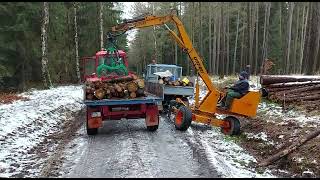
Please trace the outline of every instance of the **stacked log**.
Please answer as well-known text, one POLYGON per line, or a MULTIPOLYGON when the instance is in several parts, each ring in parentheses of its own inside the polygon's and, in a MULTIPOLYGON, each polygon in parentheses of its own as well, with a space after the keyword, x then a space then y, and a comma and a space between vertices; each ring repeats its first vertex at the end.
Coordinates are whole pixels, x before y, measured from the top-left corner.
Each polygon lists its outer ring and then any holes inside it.
POLYGON ((260 77, 260 81, 263 88, 265 88, 268 92, 268 99, 281 103, 289 104, 293 104, 305 107, 308 110, 312 110, 319 109, 320 105, 320 76, 284 76, 268 75, 264 75, 260 77))
POLYGON ((163 84, 173 86, 188 86, 192 87, 193 85, 193 83, 191 81, 187 84, 184 82, 180 80, 172 81, 171 82, 169 78, 163 78, 159 80, 159 84, 163 84))
POLYGON ((132 77, 127 77, 123 78, 113 79, 101 81, 91 81, 86 82, 85 90, 86 92, 86 99, 89 100, 113 99, 128 99, 133 98, 142 97, 146 96, 144 80, 143 79, 139 79, 137 76, 133 75, 132 77))

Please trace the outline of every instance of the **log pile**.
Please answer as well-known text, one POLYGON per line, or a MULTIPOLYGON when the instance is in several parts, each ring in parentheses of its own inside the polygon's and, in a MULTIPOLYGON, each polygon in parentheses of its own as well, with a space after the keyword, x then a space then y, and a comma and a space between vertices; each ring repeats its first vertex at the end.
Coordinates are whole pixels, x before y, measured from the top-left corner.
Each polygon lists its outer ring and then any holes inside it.
POLYGON ((86 82, 86 88, 85 86, 86 94, 86 99, 89 100, 113 99, 129 99, 146 96, 144 80, 137 77, 137 76, 133 75, 129 77, 115 79, 100 81, 94 81, 86 82))
POLYGON ((320 105, 320 76, 284 76, 268 75, 264 75, 260 77, 261 85, 269 92, 268 97, 269 99, 280 103, 293 104, 304 106, 308 110, 312 110, 319 109, 320 105))
POLYGON ((180 80, 172 81, 171 82, 169 77, 165 77, 167 78, 163 78, 159 79, 159 84, 161 84, 173 86, 188 86, 192 87, 193 85, 193 83, 191 81, 187 84, 180 80))

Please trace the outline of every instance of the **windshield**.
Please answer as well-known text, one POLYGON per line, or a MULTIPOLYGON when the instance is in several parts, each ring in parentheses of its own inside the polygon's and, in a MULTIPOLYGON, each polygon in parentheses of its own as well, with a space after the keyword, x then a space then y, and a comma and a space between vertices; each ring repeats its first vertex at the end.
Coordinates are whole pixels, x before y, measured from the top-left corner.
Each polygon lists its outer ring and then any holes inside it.
POLYGON ((153 74, 157 72, 164 72, 168 70, 169 71, 177 78, 180 78, 181 76, 182 71, 181 73, 182 68, 181 67, 177 67, 163 66, 154 66, 152 65, 148 67, 150 68, 149 72, 149 76, 157 76, 153 74))

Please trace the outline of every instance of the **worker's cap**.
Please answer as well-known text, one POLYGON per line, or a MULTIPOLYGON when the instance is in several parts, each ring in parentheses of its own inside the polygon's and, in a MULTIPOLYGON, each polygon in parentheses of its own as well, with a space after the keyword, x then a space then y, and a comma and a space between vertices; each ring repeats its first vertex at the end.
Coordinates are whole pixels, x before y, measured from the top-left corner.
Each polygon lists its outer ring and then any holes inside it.
POLYGON ((248 79, 249 75, 246 71, 242 71, 239 75, 247 79, 248 79))

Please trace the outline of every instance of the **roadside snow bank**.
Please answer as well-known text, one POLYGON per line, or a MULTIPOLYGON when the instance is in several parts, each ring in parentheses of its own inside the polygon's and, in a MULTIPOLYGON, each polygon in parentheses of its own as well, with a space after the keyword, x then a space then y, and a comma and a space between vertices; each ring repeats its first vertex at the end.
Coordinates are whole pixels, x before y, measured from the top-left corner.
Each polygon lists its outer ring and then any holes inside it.
MULTIPOLYGON (((21 173, 28 176, 37 176, 40 170, 39 165, 43 160, 34 157, 34 148, 49 135, 59 131, 62 125, 71 117, 73 113, 80 111, 84 106, 82 102, 83 95, 81 86, 60 86, 62 87, 52 88, 48 90, 35 90, 19 94, 31 99, 27 101, 16 101, 11 104, 0 105, 0 177, 10 177, 15 175, 24 177, 21 173)), ((48 147, 48 151, 50 151, 50 147, 48 147)))

